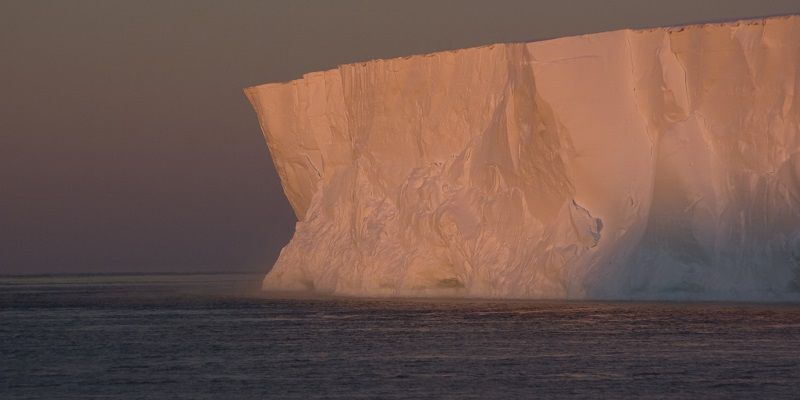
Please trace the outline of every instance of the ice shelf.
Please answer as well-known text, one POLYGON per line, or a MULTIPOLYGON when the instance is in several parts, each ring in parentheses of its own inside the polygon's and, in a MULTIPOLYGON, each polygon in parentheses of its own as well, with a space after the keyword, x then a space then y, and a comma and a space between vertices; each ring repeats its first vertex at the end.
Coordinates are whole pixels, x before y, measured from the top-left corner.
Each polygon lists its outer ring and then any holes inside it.
POLYGON ((306 290, 325 294, 363 296, 436 296, 496 298, 584 298, 779 300, 800 299, 800 15, 745 21, 643 30, 623 30, 527 43, 502 44, 342 66, 285 83, 267 84, 244 89, 258 116, 285 193, 298 219, 295 234, 262 284, 265 290, 306 290))

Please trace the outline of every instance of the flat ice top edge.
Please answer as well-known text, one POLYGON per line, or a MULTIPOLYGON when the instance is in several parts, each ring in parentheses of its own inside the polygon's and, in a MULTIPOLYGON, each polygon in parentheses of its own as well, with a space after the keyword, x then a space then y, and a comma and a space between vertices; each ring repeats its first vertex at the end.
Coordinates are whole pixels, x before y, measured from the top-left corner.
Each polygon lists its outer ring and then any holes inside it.
POLYGON ((591 36, 621 32, 649 32, 662 30, 668 33, 675 31, 679 32, 687 28, 694 28, 701 29, 709 27, 721 27, 745 25, 765 25, 770 22, 800 18, 800 14, 781 15, 749 18, 715 22, 695 23, 680 25, 661 26, 648 28, 628 28, 566 36, 540 40, 517 42, 501 42, 448 50, 386 58, 381 58, 342 64, 330 69, 304 73, 300 78, 279 82, 272 82, 254 85, 243 89, 246 94, 257 89, 265 89, 295 84, 303 81, 310 77, 336 70, 345 66, 365 65, 369 64, 430 57, 442 54, 451 54, 483 48, 491 48, 498 45, 521 43, 525 44, 534 43, 545 43, 568 39, 586 38, 591 36))

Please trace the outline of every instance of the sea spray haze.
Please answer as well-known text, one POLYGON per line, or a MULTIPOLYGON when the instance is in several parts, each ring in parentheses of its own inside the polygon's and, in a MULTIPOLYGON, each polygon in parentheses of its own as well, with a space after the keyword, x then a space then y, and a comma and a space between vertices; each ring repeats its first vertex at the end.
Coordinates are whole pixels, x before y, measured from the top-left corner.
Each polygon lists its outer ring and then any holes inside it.
POLYGON ((299 220, 295 235, 263 282, 264 288, 362 296, 442 296, 500 298, 798 299, 800 260, 800 17, 793 16, 715 24, 641 30, 624 30, 528 43, 504 44, 347 65, 292 81, 251 87, 245 90, 257 113, 286 194, 299 220))

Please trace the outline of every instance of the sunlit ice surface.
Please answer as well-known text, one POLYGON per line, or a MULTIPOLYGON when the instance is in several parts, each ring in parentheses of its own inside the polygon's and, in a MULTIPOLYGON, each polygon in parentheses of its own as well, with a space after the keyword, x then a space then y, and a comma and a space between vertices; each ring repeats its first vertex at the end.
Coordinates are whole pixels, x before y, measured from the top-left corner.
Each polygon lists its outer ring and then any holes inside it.
POLYGON ((265 278, 263 288, 358 296, 602 299, 660 299, 800 301, 800 77, 800 16, 641 30, 623 30, 528 43, 505 44, 345 65, 285 83, 271 83, 246 89, 262 127, 285 192, 299 220, 295 234, 265 278))

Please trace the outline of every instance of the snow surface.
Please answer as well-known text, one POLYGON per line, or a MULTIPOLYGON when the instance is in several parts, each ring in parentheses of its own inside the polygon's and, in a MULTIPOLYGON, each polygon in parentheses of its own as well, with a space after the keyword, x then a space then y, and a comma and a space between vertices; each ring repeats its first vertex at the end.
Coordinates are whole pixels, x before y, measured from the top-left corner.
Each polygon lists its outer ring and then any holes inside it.
POLYGON ((800 15, 729 23, 643 30, 625 30, 529 43, 503 44, 342 66, 286 83, 260 85, 244 90, 255 108, 284 189, 298 219, 296 233, 262 283, 265 290, 309 290, 326 294, 362 296, 435 296, 505 298, 625 298, 769 300, 800 299, 800 15))

